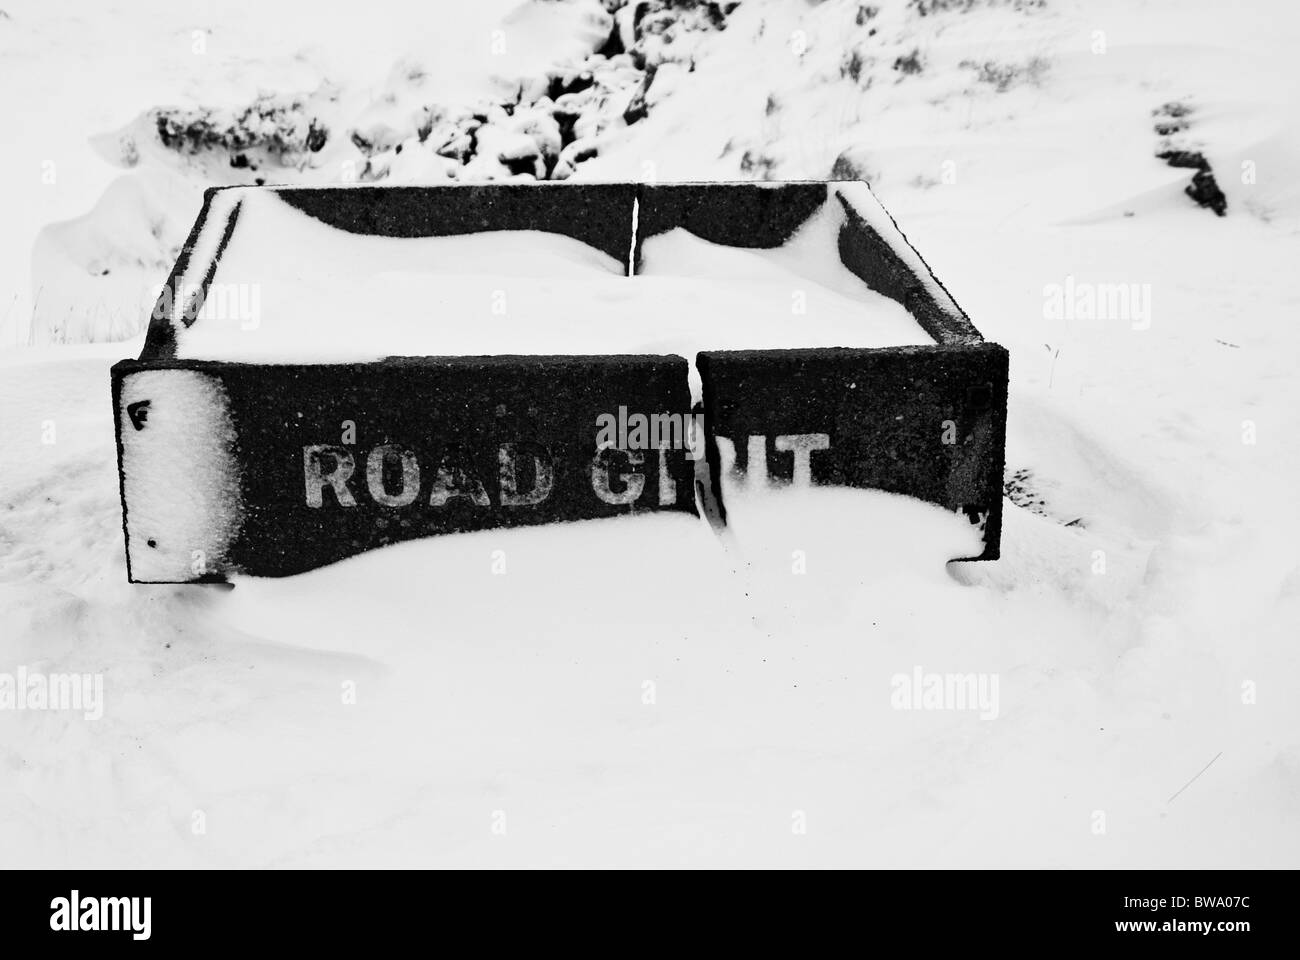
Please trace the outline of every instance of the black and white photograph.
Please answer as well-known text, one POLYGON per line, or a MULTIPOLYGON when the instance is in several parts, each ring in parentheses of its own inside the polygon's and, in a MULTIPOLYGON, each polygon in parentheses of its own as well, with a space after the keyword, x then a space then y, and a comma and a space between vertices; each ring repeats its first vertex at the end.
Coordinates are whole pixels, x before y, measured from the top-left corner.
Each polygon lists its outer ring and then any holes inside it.
POLYGON ((1300 867, 1300 26, 1300 8, 1281 0, 379 0, 359 6, 297 0, 0 0, 0 862, 15 888, 44 879, 20 926, 89 945, 196 935, 159 897, 211 881, 273 891, 287 870, 341 892, 440 871, 875 871, 1025 887, 1112 878, 1061 916, 1112 941, 1250 943, 1252 878, 1300 867))

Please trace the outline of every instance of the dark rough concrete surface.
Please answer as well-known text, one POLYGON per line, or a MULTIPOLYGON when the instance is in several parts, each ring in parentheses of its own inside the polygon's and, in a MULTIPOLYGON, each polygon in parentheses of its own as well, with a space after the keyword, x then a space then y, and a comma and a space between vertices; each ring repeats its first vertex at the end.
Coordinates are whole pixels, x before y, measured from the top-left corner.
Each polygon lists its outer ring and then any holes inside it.
POLYGON ((714 496, 724 508, 715 438, 723 436, 735 445, 737 471, 748 471, 747 440, 750 435, 767 436, 767 474, 775 483, 792 480, 793 454, 774 449, 776 435, 822 433, 829 435, 829 449, 811 454, 813 484, 879 489, 916 497, 984 521, 985 550, 980 559, 997 559, 999 550, 1008 353, 993 343, 963 347, 906 347, 877 350, 837 349, 705 352, 696 359, 703 382, 707 453, 713 470, 714 496))
MULTIPOLYGON (((659 452, 644 450, 641 465, 630 465, 622 451, 605 452, 614 495, 626 490, 621 474, 641 473, 645 486, 633 503, 606 504, 593 488, 592 463, 596 454, 597 416, 626 407, 631 411, 690 413, 686 360, 669 356, 563 357, 402 358, 378 364, 322 365, 266 365, 193 361, 121 362, 113 368, 114 386, 135 370, 198 369, 217 375, 228 393, 240 467, 244 520, 230 554, 230 569, 262 576, 282 576, 309 570, 378 546, 424 536, 667 510, 695 514, 694 464, 681 449, 666 452, 674 489, 670 503, 660 504, 659 452), (393 443, 418 463, 418 489, 409 505, 377 503, 367 482, 367 459, 372 449, 393 443), (305 447, 326 445, 319 468, 329 475, 340 452, 352 455, 355 467, 346 485, 356 505, 341 505, 333 487, 320 486, 320 506, 308 504, 305 447), (550 494, 537 504, 504 505, 500 445, 515 444, 515 493, 524 495, 536 488, 534 455, 548 463, 553 474, 550 494), (439 466, 464 471, 458 487, 469 491, 477 479, 487 504, 459 495, 435 506, 430 500, 439 466), (355 444, 342 444, 345 421, 355 424, 355 444)), ((406 493, 399 451, 384 458, 382 493, 391 497, 406 493)), ((130 491, 124 498, 129 531, 130 491)), ((119 421, 118 432, 135 428, 119 421)), ((128 554, 142 545, 128 542, 128 554)))

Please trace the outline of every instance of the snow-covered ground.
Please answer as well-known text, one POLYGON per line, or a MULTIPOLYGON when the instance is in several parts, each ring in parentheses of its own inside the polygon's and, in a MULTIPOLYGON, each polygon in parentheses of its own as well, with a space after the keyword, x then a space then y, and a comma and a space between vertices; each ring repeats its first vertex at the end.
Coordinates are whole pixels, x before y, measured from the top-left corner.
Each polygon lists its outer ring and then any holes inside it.
POLYGON ((0 114, 9 148, 1 153, 0 358, 0 671, 102 674, 104 714, 0 710, 0 858, 8 865, 823 865, 1300 866, 1300 571, 1294 486, 1300 471, 1297 307, 1300 16, 1286 2, 955 2, 742 0, 721 28, 684 33, 694 70, 662 52, 643 118, 624 121, 621 60, 585 90, 571 176, 580 179, 824 178, 845 151, 984 334, 1012 351, 1007 507, 1000 562, 946 566, 970 531, 938 510, 883 495, 829 491, 735 498, 726 538, 687 517, 663 516, 445 538, 386 548, 301 577, 218 588, 126 584, 107 369, 141 348, 136 332, 208 182, 386 180, 512 175, 550 130, 533 89, 553 68, 596 51, 607 23, 596 3, 371 3, 365 21, 300 3, 67 5, 7 0, 0 21, 0 114), (244 110, 264 92, 288 97, 332 131, 322 150, 254 157, 255 172, 215 150, 186 156, 147 138, 152 108, 244 110), (479 99, 528 99, 527 129, 487 112, 479 139, 491 147, 457 168, 407 129, 479 99), (901 710, 899 676, 975 673, 996 696, 996 710, 901 710), (1194 171, 1155 159, 1165 147, 1201 152, 1228 200, 1222 218, 1183 195, 1194 171), (1122 309, 1088 311, 1082 299, 1127 284, 1122 309), (1155 131, 1168 102, 1190 107, 1176 130, 1155 131))

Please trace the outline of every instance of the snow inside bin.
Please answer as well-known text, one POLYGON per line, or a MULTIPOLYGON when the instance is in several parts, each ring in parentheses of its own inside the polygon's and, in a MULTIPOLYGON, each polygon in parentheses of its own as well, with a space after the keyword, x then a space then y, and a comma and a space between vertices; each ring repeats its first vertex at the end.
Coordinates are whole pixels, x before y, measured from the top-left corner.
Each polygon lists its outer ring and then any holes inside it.
POLYGON ((194 323, 176 327, 177 358, 301 363, 374 361, 389 356, 609 354, 672 353, 692 357, 698 350, 833 346, 866 348, 932 342, 902 305, 874 291, 842 264, 835 248, 844 213, 828 205, 796 231, 787 244, 773 249, 746 249, 710 242, 680 227, 646 240, 636 272, 630 277, 623 262, 568 235, 536 230, 502 230, 453 236, 397 237, 350 233, 312 217, 269 190, 224 191, 221 197, 238 222, 214 267, 203 307, 194 323))

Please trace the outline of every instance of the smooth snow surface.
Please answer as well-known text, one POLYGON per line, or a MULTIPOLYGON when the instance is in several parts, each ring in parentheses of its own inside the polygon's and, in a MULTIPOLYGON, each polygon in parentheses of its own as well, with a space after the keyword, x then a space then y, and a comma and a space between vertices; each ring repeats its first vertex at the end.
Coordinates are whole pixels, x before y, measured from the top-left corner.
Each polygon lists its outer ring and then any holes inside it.
MULTIPOLYGON (((356 235, 325 225, 267 193, 227 190, 217 195, 223 212, 237 196, 240 208, 236 229, 220 260, 205 307, 191 327, 177 326, 180 358, 305 362, 373 360, 392 355, 579 354, 678 353, 692 358, 698 350, 830 346, 878 347, 930 342, 902 306, 872 291, 840 263, 836 243, 840 213, 832 210, 811 220, 787 248, 752 250, 714 245, 681 229, 649 239, 643 247, 643 270, 629 279, 618 261, 568 236, 535 231, 510 231, 411 239, 356 235)), ((210 240, 225 220, 218 218, 203 236, 210 240)))

